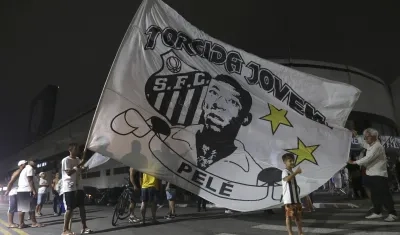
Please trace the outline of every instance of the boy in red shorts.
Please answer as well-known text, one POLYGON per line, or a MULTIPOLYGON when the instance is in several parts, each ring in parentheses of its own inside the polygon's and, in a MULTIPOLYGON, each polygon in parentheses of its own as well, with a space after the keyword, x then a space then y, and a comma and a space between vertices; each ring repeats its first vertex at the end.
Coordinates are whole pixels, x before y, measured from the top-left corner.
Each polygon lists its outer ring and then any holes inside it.
POLYGON ((282 195, 282 199, 285 206, 286 218, 286 225, 289 235, 293 235, 291 220, 293 220, 297 223, 298 233, 301 235, 303 234, 302 227, 302 205, 300 200, 298 187, 295 176, 302 173, 300 166, 294 171, 293 171, 295 159, 294 155, 290 153, 287 153, 282 156, 282 159, 286 167, 282 172, 282 188, 283 190, 282 195))

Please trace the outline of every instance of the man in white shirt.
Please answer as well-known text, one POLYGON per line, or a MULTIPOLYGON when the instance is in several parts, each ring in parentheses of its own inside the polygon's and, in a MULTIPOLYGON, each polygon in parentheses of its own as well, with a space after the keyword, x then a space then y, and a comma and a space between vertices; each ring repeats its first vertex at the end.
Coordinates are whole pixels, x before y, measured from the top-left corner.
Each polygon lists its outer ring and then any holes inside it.
POLYGON ((394 202, 389 188, 387 166, 387 160, 384 147, 383 147, 378 139, 379 133, 375 129, 369 128, 364 131, 364 139, 366 143, 365 148, 367 149, 366 156, 356 161, 349 161, 348 164, 355 164, 366 167, 366 174, 367 176, 365 182, 366 186, 370 189, 371 193, 371 198, 374 208, 374 212, 370 215, 365 218, 370 219, 382 218, 382 205, 388 210, 389 214, 385 221, 391 222, 397 219, 397 215, 396 211, 394 207, 394 202))
POLYGON ((66 212, 65 212, 63 233, 61 233, 65 235, 74 234, 70 230, 71 225, 72 213, 75 208, 79 207, 80 214, 82 225, 82 229, 81 234, 86 234, 92 232, 86 225, 86 214, 84 205, 85 195, 83 190, 83 186, 79 183, 81 170, 80 165, 81 161, 78 157, 79 152, 79 145, 75 143, 71 143, 69 146, 70 155, 66 157, 62 160, 61 166, 62 176, 62 191, 64 195, 64 204, 66 212))
POLYGON ((9 198, 9 202, 8 219, 9 224, 8 227, 11 228, 18 228, 18 225, 13 222, 14 214, 14 213, 18 211, 17 197, 18 181, 20 174, 25 167, 28 162, 26 160, 22 160, 18 162, 18 165, 19 169, 14 172, 7 186, 7 190, 5 193, 6 197, 8 194, 9 198))
POLYGON ((32 223, 31 227, 42 227, 42 224, 37 223, 35 213, 37 199, 37 194, 33 179, 34 175, 34 170, 33 168, 34 164, 31 160, 21 172, 18 182, 17 196, 19 216, 20 222, 19 228, 23 228, 27 227, 24 222, 24 217, 25 213, 29 213, 32 223))

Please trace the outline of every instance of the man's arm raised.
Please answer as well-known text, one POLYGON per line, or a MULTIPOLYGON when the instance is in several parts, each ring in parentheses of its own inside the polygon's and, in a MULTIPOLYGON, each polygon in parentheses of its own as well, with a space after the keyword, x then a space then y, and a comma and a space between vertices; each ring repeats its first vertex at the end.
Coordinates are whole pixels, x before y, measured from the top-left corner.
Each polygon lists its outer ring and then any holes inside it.
POLYGON ((11 190, 12 186, 19 176, 23 169, 24 168, 21 168, 17 170, 13 173, 11 178, 7 186, 6 196, 7 194, 8 196, 8 194, 11 190))

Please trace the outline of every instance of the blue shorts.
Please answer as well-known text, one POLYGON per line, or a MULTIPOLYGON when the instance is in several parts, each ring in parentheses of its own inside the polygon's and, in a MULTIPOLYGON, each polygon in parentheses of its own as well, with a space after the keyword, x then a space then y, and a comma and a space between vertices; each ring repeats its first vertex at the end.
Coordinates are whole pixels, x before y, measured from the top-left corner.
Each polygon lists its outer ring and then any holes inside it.
POLYGON ((14 195, 9 196, 9 208, 8 212, 11 214, 17 212, 18 210, 17 196, 16 194, 14 195))
POLYGON ((171 189, 170 187, 170 189, 166 191, 166 194, 167 200, 171 201, 175 201, 176 199, 176 190, 175 188, 171 189))
POLYGON ((370 186, 370 176, 366 175, 363 175, 362 178, 362 185, 367 188, 371 187, 370 186))
POLYGON ((42 205, 46 202, 47 198, 47 193, 40 193, 39 195, 38 193, 37 201, 37 205, 42 205))
POLYGON ((142 188, 141 191, 141 198, 142 202, 157 202, 158 200, 158 191, 155 187, 151 187, 149 188, 142 188))

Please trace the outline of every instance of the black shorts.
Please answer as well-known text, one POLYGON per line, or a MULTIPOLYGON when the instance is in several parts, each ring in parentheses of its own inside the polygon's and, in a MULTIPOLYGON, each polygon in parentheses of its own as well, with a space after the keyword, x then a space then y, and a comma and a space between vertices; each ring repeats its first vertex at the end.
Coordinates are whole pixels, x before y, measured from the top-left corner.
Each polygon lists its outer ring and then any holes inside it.
POLYGON ((155 187, 151 187, 149 188, 142 188, 141 191, 141 198, 142 202, 157 202, 158 200, 158 191, 155 187))
POLYGON ((64 192, 63 194, 63 198, 64 206, 66 210, 72 210, 78 207, 82 207, 84 206, 85 198, 85 194, 83 190, 76 190, 78 191, 64 192))

